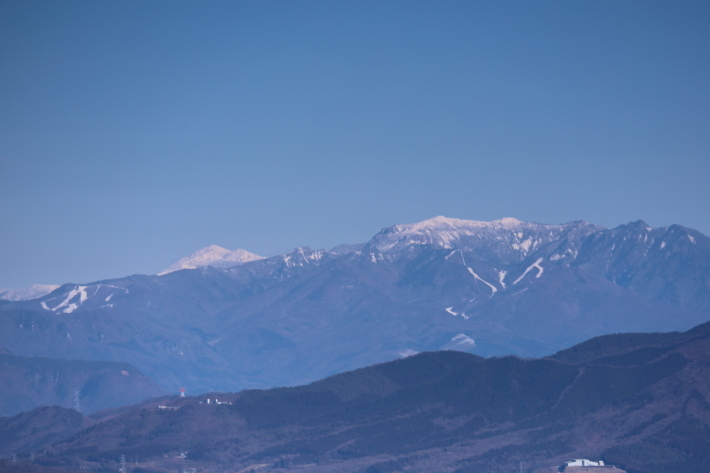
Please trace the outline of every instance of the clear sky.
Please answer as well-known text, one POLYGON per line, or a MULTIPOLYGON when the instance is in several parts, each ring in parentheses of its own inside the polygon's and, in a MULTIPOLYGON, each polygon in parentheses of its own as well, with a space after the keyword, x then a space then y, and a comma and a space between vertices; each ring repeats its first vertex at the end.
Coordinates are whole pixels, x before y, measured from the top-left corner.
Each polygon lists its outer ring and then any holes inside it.
POLYGON ((390 1, 63 1, 0 0, 0 287, 19 288, 35 283, 87 282, 137 273, 155 273, 179 258, 210 244, 272 256, 302 245, 318 248, 366 241, 383 227, 442 215, 487 221, 507 216, 545 223, 585 220, 610 227, 642 218, 654 227, 677 223, 710 233, 710 1, 390 1))

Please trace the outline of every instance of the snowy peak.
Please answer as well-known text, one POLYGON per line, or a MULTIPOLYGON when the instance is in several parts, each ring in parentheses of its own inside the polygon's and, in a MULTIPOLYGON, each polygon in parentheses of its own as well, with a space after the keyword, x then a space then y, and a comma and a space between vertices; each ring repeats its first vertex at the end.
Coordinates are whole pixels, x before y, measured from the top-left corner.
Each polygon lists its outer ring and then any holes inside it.
POLYGON ((323 258, 329 254, 329 253, 323 250, 313 250, 308 247, 299 247, 288 253, 277 258, 281 258, 285 267, 287 268, 296 267, 296 266, 301 267, 314 263, 320 262, 323 258))
POLYGON ((402 232, 418 232, 435 231, 458 230, 476 229, 499 228, 510 228, 519 226, 526 223, 511 217, 507 217, 490 222, 450 218, 443 216, 438 216, 433 218, 412 224, 396 225, 392 228, 402 232))
POLYGON ((0 289, 0 300, 17 301, 22 301, 35 299, 44 296, 60 287, 56 285, 45 285, 37 284, 26 288, 17 290, 7 289, 0 289))
POLYGON ((211 245, 177 261, 158 274, 160 276, 176 271, 184 269, 194 269, 209 266, 219 268, 227 268, 237 266, 249 262, 264 259, 264 257, 254 254, 242 249, 228 250, 216 245, 211 245))
POLYGON ((381 252, 396 252, 410 248, 415 245, 430 245, 445 249, 466 249, 473 250, 484 247, 490 249, 495 247, 498 254, 502 251, 511 253, 515 258, 524 257, 544 245, 558 238, 563 234, 570 231, 578 231, 585 233, 603 228, 583 222, 573 222, 562 225, 551 225, 526 222, 510 217, 489 222, 459 219, 439 216, 413 224, 397 225, 384 229, 373 238, 367 245, 370 249, 375 249, 381 252))

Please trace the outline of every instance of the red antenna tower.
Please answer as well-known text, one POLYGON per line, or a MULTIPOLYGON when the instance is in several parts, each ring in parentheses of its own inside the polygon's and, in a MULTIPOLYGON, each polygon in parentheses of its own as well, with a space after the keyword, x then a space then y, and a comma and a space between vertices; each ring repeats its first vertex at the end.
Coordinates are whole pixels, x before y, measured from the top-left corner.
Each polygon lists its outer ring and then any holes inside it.
POLYGON ((183 387, 181 387, 180 390, 180 397, 185 397, 185 392, 187 390, 183 387))

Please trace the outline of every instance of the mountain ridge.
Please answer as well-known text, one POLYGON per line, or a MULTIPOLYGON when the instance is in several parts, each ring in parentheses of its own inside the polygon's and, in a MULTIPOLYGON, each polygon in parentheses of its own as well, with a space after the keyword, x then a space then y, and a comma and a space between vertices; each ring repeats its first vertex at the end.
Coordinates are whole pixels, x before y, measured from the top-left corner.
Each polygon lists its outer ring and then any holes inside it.
POLYGON ((512 354, 526 357, 547 355, 595 336, 614 332, 684 330, 710 319, 710 238, 678 225, 653 230, 641 221, 610 229, 579 221, 561 225, 544 225, 503 219, 497 224, 474 222, 466 226, 484 229, 472 234, 451 234, 452 219, 436 218, 425 223, 386 228, 365 244, 337 247, 333 251, 298 248, 289 253, 221 269, 208 266, 156 276, 141 275, 78 285, 70 283, 35 301, 3 302, 0 306, 0 344, 23 356, 52 356, 129 362, 157 380, 168 393, 185 386, 191 392, 217 391, 299 384, 340 372, 418 352, 452 348, 485 356, 512 354), (417 232, 443 226, 443 236, 417 232))

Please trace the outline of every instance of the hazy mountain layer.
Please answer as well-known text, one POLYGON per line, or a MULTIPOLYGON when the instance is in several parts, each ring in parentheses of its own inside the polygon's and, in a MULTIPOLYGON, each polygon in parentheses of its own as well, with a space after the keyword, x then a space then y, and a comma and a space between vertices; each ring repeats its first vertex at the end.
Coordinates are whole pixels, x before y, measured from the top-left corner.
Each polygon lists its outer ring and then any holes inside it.
POLYGON ((31 410, 38 406, 61 406, 67 408, 77 408, 86 413, 92 413, 98 410, 129 404, 161 395, 165 392, 151 379, 145 376, 134 367, 126 363, 67 360, 44 358, 31 358, 4 354, 0 354, 0 377, 2 384, 0 391, 0 415, 7 416, 31 410))

